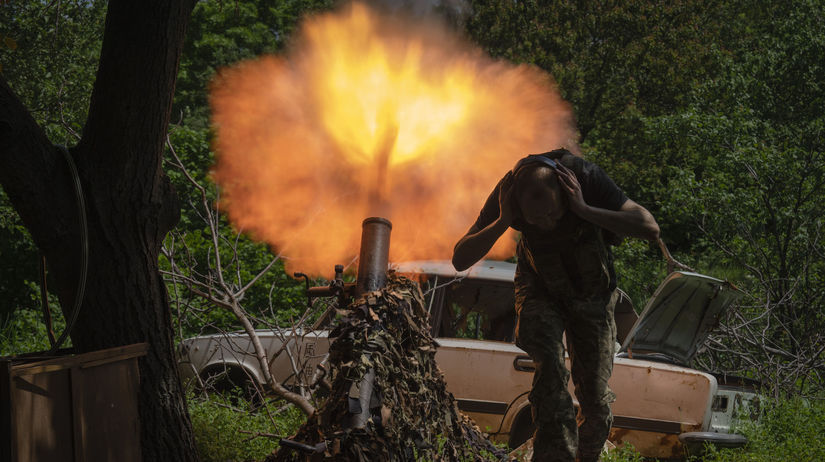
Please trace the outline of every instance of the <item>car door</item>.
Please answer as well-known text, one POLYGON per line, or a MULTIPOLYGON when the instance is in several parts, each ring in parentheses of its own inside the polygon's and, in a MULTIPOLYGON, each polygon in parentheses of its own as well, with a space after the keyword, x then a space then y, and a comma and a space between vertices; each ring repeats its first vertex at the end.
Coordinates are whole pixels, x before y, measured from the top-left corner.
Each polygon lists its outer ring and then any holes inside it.
POLYGON ((512 343, 515 329, 514 293, 512 282, 465 278, 441 283, 441 287, 430 293, 426 302, 430 305, 433 327, 439 347, 435 358, 445 377, 448 389, 456 397, 460 409, 471 417, 483 431, 495 434, 502 430, 502 421, 510 406, 519 396, 523 400, 531 388, 532 372, 517 368, 519 359, 527 359, 526 354, 512 343))

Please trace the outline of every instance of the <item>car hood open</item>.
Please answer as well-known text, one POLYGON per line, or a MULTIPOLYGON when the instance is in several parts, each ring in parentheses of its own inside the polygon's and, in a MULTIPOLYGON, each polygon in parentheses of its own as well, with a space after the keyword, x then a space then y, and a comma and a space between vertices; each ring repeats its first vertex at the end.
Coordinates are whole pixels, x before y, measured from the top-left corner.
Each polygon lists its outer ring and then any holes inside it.
POLYGON ((666 277, 647 304, 644 310, 626 338, 621 350, 630 357, 634 355, 658 354, 663 355, 677 364, 688 365, 728 307, 741 296, 741 292, 728 282, 696 273, 682 272, 674 272, 666 277))

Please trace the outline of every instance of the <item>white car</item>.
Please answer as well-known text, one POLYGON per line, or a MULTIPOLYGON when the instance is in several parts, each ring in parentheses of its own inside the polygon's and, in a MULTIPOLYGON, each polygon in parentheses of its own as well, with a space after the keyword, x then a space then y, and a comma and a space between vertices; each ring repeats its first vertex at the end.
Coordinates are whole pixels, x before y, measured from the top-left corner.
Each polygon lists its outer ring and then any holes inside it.
MULTIPOLYGON (((618 397, 613 405, 614 421, 609 440, 619 446, 630 442, 643 456, 663 458, 682 457, 686 447, 700 447, 706 442, 730 448, 745 445, 745 437, 729 434, 730 423, 738 409, 744 411, 756 396, 753 385, 735 377, 724 377, 689 367, 690 361, 728 306, 737 298, 740 293, 727 282, 695 273, 673 272, 664 280, 639 317, 624 293, 616 307, 619 348, 609 384, 618 397)), ((515 264, 495 261, 483 261, 463 272, 456 272, 449 261, 421 261, 391 265, 397 271, 420 281, 431 320, 431 331, 439 345, 435 360, 444 374, 449 391, 457 398, 460 409, 471 417, 493 440, 506 442, 514 449, 530 437, 534 429, 527 396, 531 387, 534 364, 527 354, 513 343, 516 320, 513 283, 515 264)), ((236 384, 248 380, 264 383, 248 337, 243 333, 195 337, 181 342, 179 368, 183 380, 202 380, 224 371, 236 384)), ((275 378, 285 384, 310 383, 316 375, 316 366, 324 359, 330 343, 326 331, 261 331, 259 335, 270 359, 270 369, 275 378)))

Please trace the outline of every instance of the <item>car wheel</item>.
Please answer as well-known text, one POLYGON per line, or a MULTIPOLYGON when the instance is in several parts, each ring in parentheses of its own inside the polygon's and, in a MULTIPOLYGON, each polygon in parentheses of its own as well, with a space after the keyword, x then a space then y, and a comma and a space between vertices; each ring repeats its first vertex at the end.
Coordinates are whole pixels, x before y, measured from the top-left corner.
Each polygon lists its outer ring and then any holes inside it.
POLYGON ((509 433, 510 436, 508 444, 511 449, 516 449, 531 437, 532 437, 535 431, 535 425, 532 418, 530 407, 528 406, 519 413, 514 420, 509 433))
POLYGON ((209 391, 213 391, 225 395, 229 395, 229 399, 236 403, 238 397, 251 404, 253 408, 257 407, 263 402, 261 394, 253 380, 241 367, 221 367, 223 366, 205 370, 201 375, 205 388, 209 391), (236 394, 236 390, 240 390, 240 395, 236 394))

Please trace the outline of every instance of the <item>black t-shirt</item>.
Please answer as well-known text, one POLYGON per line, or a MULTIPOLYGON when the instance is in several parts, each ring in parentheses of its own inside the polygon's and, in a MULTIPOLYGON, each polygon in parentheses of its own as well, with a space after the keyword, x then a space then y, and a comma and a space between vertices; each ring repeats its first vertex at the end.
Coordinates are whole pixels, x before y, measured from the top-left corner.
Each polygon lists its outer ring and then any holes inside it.
MULTIPOLYGON (((563 165, 574 172, 581 186, 583 198, 588 205, 599 208, 611 210, 619 210, 628 199, 624 193, 606 173, 602 168, 581 158, 567 154, 562 160, 563 165)), ((475 224, 478 229, 483 229, 495 221, 499 216, 499 192, 501 185, 501 179, 486 201, 475 224)), ((525 227, 530 226, 523 219, 517 204, 514 204, 514 219, 511 227, 519 231, 524 231, 525 227)))

